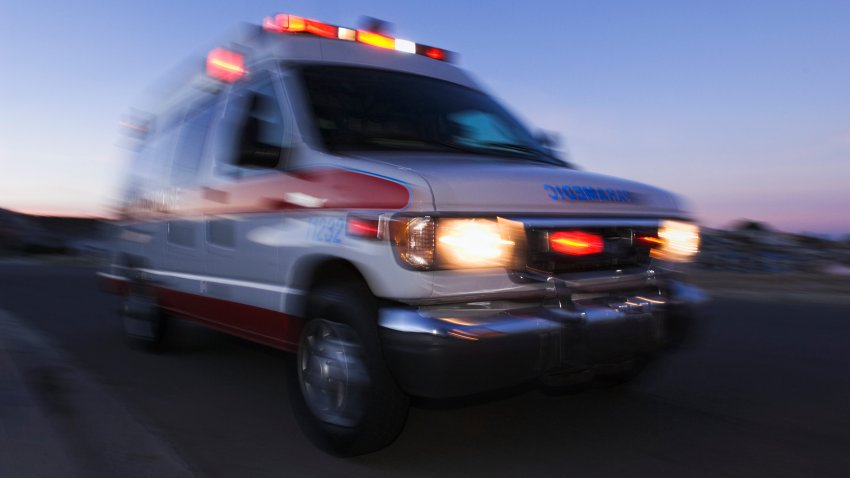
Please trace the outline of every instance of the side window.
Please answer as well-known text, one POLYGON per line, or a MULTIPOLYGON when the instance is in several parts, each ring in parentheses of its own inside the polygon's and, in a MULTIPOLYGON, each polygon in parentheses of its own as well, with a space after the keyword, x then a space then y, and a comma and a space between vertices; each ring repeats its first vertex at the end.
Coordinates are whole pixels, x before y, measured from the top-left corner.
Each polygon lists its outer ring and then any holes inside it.
POLYGON ((176 134, 179 124, 180 114, 172 114, 159 119, 154 132, 139 152, 139 166, 136 171, 141 177, 145 190, 152 191, 166 186, 167 172, 171 161, 176 139, 176 134))
POLYGON ((191 110, 187 114, 180 130, 171 169, 170 181, 172 185, 179 186, 189 185, 197 182, 196 179, 201 162, 204 146, 214 114, 214 105, 207 104, 200 108, 191 110))
POLYGON ((287 141, 285 124, 280 101, 271 80, 265 76, 233 93, 228 103, 216 140, 216 167, 218 172, 227 175, 244 175, 256 171, 268 170, 277 167, 286 151, 287 141))
POLYGON ((472 146, 505 143, 522 143, 522 139, 513 133, 508 125, 503 124, 497 116, 481 111, 460 111, 448 115, 447 118, 452 126, 453 134, 453 140, 458 143, 472 146))

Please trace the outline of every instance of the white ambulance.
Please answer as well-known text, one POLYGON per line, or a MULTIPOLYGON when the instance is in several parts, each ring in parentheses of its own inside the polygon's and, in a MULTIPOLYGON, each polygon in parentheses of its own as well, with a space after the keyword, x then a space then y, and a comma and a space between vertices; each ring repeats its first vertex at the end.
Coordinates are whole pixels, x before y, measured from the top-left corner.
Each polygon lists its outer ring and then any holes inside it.
POLYGON ((561 160, 463 71, 452 65, 450 51, 388 36, 374 29, 349 29, 283 13, 267 19, 244 38, 211 51, 199 75, 175 91, 145 130, 126 184, 119 235, 109 268, 100 279, 124 295, 123 320, 128 337, 152 347, 159 345, 171 317, 191 319, 227 333, 295 353, 288 374, 291 401, 305 434, 324 450, 344 456, 365 453, 390 445, 403 428, 411 396, 442 398, 474 394, 529 382, 556 389, 595 376, 621 381, 635 374, 655 353, 679 343, 703 295, 683 282, 681 268, 698 250, 699 232, 672 194, 646 185, 579 170, 561 160))

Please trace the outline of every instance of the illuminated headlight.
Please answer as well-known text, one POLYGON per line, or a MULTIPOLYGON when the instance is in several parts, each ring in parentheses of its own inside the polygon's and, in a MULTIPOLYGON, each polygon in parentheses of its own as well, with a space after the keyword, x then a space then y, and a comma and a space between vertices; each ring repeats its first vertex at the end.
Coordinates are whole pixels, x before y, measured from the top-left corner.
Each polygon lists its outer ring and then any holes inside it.
POLYGON ((436 251, 442 266, 449 268, 475 268, 498 267, 504 266, 511 254, 514 242, 502 237, 498 221, 491 219, 442 219, 437 230, 436 251))
POLYGON ((397 219, 391 225, 391 236, 399 258, 408 265, 420 269, 454 269, 504 267, 510 262, 515 244, 510 238, 510 221, 502 221, 486 218, 442 218, 418 217, 397 219))
POLYGON ((699 230, 698 226, 685 222, 669 220, 665 220, 660 223, 658 231, 658 238, 661 245, 660 248, 653 250, 652 256, 663 260, 680 262, 687 261, 693 258, 699 250, 700 241, 699 230))

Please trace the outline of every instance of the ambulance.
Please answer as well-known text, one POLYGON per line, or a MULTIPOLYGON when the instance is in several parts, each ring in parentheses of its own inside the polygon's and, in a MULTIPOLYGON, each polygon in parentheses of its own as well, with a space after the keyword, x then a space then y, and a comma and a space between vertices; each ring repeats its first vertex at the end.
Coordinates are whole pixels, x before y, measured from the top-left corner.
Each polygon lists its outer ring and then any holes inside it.
POLYGON ((294 354, 285 374, 292 406, 304 434, 321 449, 346 457, 379 450, 393 442, 404 426, 411 397, 438 399, 479 394, 528 383, 558 391, 588 380, 626 381, 654 357, 682 342, 705 296, 686 281, 685 269, 699 249, 699 231, 677 197, 655 187, 577 169, 560 157, 452 61, 453 52, 388 35, 378 24, 357 30, 288 14, 269 17, 232 42, 213 49, 191 78, 163 97, 163 108, 136 130, 140 142, 125 181, 118 232, 111 258, 100 280, 123 295, 122 320, 128 338, 151 349, 161 345, 169 320, 181 318, 294 354))

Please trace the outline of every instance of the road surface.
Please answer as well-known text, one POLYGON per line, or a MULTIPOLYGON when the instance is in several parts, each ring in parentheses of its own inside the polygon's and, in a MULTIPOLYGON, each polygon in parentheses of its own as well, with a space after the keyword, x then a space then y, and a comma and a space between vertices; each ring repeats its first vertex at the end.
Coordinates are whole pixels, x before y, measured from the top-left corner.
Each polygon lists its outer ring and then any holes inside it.
MULTIPOLYGON (((313 448, 299 431, 289 409, 283 375, 289 355, 182 322, 174 328, 167 353, 152 355, 126 346, 115 312, 119 300, 96 289, 92 268, 25 264, 0 264, 0 310, 29 334, 28 346, 9 355, 28 390, 24 395, 8 390, 0 394, 0 415, 13 423, 24 396, 45 407, 47 426, 55 429, 55 440, 74 444, 67 467, 86 467, 86 475, 199 476, 223 477, 310 476, 560 476, 605 477, 609 476, 850 477, 850 306, 767 300, 717 300, 711 305, 697 342, 660 360, 635 383, 625 387, 600 388, 577 394, 550 396, 532 389, 468 402, 417 403, 399 440, 385 451, 349 460, 330 457, 313 448)), ((24 452, 41 429, 34 426, 4 438, 24 452)), ((12 471, 30 477, 23 452, 12 471)))

